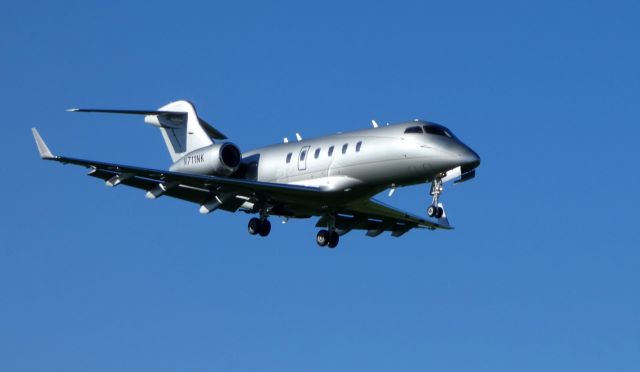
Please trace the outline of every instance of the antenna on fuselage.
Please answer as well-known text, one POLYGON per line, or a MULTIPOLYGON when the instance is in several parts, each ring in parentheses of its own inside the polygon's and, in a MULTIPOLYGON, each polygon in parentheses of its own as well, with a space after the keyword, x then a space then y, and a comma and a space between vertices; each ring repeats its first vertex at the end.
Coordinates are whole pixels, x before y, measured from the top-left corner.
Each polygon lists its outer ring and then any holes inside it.
POLYGON ((375 120, 371 120, 371 121, 373 128, 378 128, 378 124, 375 120))
POLYGON ((302 139, 302 138, 299 133, 294 134, 296 135, 296 137, 297 141, 301 141, 302 139))
POLYGON ((393 182, 390 186, 389 193, 388 192, 388 197, 391 197, 395 192, 396 188, 396 184, 394 183, 393 182))
POLYGON ((288 143, 289 141, 287 137, 286 136, 283 140, 284 143, 288 143))

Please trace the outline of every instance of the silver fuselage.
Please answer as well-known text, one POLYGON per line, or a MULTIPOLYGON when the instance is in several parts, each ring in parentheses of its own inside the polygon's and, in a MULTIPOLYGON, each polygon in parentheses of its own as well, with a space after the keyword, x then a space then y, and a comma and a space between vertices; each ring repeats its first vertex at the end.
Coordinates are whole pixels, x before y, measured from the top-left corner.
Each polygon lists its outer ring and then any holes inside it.
POLYGON ((391 187, 397 187, 429 182, 435 177, 459 166, 466 167, 470 170, 479 165, 479 158, 477 154, 453 135, 447 136, 422 133, 404 133, 410 127, 428 125, 438 125, 422 121, 410 121, 381 127, 342 133, 259 148, 243 154, 244 178, 265 182, 282 183, 318 187, 327 192, 327 197, 341 196, 351 198, 369 197, 391 187), (329 156, 331 146, 333 150, 329 156))

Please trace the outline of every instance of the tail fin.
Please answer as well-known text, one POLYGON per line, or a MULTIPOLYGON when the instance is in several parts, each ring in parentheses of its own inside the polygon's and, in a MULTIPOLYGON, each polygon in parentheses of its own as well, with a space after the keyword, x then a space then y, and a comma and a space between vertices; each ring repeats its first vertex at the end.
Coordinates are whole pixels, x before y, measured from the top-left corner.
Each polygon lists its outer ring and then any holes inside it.
POLYGON ((173 162, 175 162, 191 151, 213 144, 213 139, 226 139, 227 137, 202 119, 198 117, 195 108, 192 103, 184 100, 179 100, 168 104, 156 110, 122 110, 88 109, 71 109, 67 111, 76 112, 91 112, 124 114, 145 115, 144 122, 159 127, 173 162))
POLYGON ((145 122, 159 127, 173 162, 175 162, 191 151, 213 144, 213 142, 201 125, 194 106, 189 101, 176 101, 168 104, 160 108, 159 111, 168 111, 174 113, 181 112, 181 115, 164 114, 156 115, 149 115, 145 116, 145 122))

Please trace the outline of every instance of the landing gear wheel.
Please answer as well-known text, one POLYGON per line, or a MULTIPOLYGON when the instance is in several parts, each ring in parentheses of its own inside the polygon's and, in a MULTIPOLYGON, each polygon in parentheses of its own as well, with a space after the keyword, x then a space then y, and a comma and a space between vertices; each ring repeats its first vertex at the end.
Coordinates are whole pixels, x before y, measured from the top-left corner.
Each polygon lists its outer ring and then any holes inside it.
POLYGON ((330 233, 328 245, 329 248, 334 248, 338 245, 339 241, 339 235, 337 232, 333 231, 330 232, 330 233))
POLYGON ((271 224, 269 220, 265 219, 265 220, 260 221, 260 225, 259 232, 258 232, 260 236, 265 237, 270 234, 271 228, 271 224))
POLYGON ((260 219, 256 218, 251 218, 248 224, 248 230, 249 234, 254 235, 258 234, 261 230, 261 224, 262 226, 260 219))
POLYGON ((330 243, 330 235, 329 231, 322 229, 317 234, 316 239, 316 243, 321 247, 323 247, 330 243))
POLYGON ((443 186, 442 177, 444 177, 444 173, 438 177, 433 179, 432 184, 430 190, 430 194, 432 197, 431 205, 429 207, 426 214, 430 217, 441 218, 444 214, 444 209, 440 206, 439 202, 439 198, 443 190, 443 186))
POLYGON ((436 216, 438 211, 438 207, 431 205, 427 210, 427 215, 430 217, 434 217, 436 216))

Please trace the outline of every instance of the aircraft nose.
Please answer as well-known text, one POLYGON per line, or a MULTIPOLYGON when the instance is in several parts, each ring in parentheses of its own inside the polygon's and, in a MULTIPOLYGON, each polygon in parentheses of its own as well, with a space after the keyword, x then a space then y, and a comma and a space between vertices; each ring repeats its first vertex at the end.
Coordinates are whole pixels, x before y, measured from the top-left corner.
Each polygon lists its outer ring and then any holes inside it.
POLYGON ((464 150, 460 153, 461 159, 461 163, 463 174, 474 169, 479 166, 481 161, 479 155, 469 147, 465 146, 464 150))

